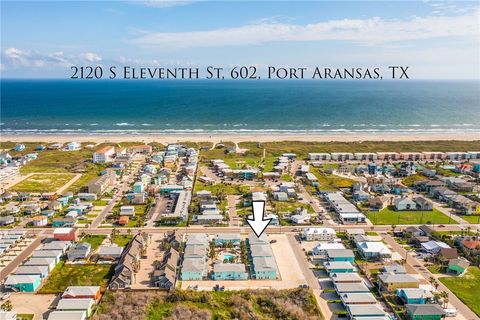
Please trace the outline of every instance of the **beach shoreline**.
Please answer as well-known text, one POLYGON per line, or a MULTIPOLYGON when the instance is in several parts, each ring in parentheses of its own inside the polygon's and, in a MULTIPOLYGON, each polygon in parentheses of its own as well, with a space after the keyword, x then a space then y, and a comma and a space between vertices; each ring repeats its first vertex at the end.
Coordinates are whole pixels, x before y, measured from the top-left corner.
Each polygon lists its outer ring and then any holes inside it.
POLYGON ((462 141, 471 141, 480 140, 478 133, 410 133, 363 133, 315 134, 283 133, 275 134, 269 133, 261 134, 259 133, 255 134, 233 133, 225 134, 205 133, 194 134, 190 133, 186 134, 143 134, 106 134, 104 135, 96 134, 17 134, 13 135, 0 133, 0 141, 5 142, 9 141, 14 142, 44 142, 51 143, 56 142, 63 143, 72 141, 101 143, 104 142, 142 142, 146 143, 155 142, 163 143, 184 142, 211 142, 215 143, 224 142, 232 142, 236 143, 249 141, 262 142, 294 141, 311 142, 351 142, 374 141, 437 141, 441 140, 462 141))

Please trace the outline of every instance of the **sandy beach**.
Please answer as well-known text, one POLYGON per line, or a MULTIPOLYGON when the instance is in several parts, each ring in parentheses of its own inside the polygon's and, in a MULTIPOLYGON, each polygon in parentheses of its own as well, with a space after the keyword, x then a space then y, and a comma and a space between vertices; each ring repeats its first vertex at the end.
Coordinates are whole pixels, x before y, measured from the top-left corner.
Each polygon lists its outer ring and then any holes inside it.
POLYGON ((296 141, 327 142, 331 141, 340 142, 371 141, 427 141, 442 140, 471 141, 480 140, 480 135, 477 133, 433 133, 424 134, 418 133, 413 134, 397 133, 353 133, 331 134, 234 134, 203 134, 140 134, 136 135, 128 134, 104 135, 90 135, 86 134, 78 135, 74 134, 62 135, 54 134, 50 135, 46 134, 36 135, 10 135, 0 134, 0 141, 27 142, 60 142, 62 143, 71 141, 101 143, 104 142, 131 142, 135 141, 147 143, 152 142, 169 143, 185 141, 196 142, 211 142, 216 143, 226 141, 230 141, 236 143, 246 141, 266 142, 277 141, 296 141))

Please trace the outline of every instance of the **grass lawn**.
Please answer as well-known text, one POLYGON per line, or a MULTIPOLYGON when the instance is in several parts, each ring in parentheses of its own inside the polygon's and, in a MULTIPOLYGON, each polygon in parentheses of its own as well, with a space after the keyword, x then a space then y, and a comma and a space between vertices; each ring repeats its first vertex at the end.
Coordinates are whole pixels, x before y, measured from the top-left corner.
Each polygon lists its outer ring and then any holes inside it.
POLYGON ((407 177, 403 179, 402 178, 402 182, 405 186, 409 187, 411 187, 413 186, 415 182, 419 181, 426 180, 426 177, 422 175, 418 174, 414 175, 412 175, 407 177))
POLYGON ((85 235, 81 240, 81 242, 85 242, 90 244, 92 252, 98 248, 107 236, 105 235, 85 235))
POLYGON ((318 178, 318 190, 336 191, 340 188, 349 188, 353 185, 354 181, 350 179, 341 177, 333 174, 325 174, 321 172, 318 169, 314 168, 310 171, 318 178))
POLYGON ((49 174, 39 173, 33 175, 13 186, 11 189, 18 192, 53 192, 64 185, 76 175, 67 173, 61 174, 49 174))
POLYGON ((86 187, 89 182, 94 178, 98 176, 103 169, 103 166, 90 163, 87 163, 82 171, 82 176, 66 190, 69 192, 78 193, 82 188, 86 187))
POLYGON ((313 213, 315 212, 311 206, 311 205, 299 202, 295 202, 285 201, 286 202, 278 201, 273 201, 273 205, 276 211, 281 212, 291 213, 297 208, 306 208, 308 213, 313 213))
POLYGON ((121 247, 125 247, 130 241, 133 237, 132 235, 116 235, 114 239, 113 238, 113 243, 114 243, 121 247))
POLYGON ((33 320, 34 316, 34 314, 17 314, 17 318, 15 319, 20 320, 33 320))
POLYGON ((472 224, 479 224, 480 220, 480 215, 473 215, 469 216, 463 215, 459 217, 466 221, 472 224))
POLYGON ((212 192, 213 195, 217 195, 221 193, 225 194, 234 195, 240 195, 250 190, 250 187, 246 186, 240 186, 236 184, 231 184, 217 183, 212 185, 208 185, 201 182, 197 180, 195 183, 194 193, 202 190, 206 190, 212 192))
POLYGON ((98 265, 94 264, 82 265, 65 265, 64 262, 60 262, 54 269, 49 276, 46 282, 40 290, 39 293, 59 293, 64 291, 69 286, 100 286, 105 289, 113 273, 113 267, 110 265, 98 265))
POLYGON ((469 267, 467 273, 462 276, 458 277, 450 277, 440 278, 440 281, 446 286, 459 298, 480 317, 480 299, 478 299, 478 294, 480 291, 480 268, 476 267, 469 267))
POLYGON ((396 211, 389 207, 377 212, 372 212, 368 213, 368 217, 373 224, 378 225, 389 225, 396 224, 394 225, 421 224, 433 223, 436 224, 457 224, 457 222, 452 219, 449 222, 449 217, 444 214, 436 209, 429 211, 396 211))
POLYGON ((78 151, 73 151, 67 152, 59 150, 48 150, 41 152, 36 160, 33 160, 20 168, 20 173, 25 174, 35 172, 81 172, 85 167, 85 161, 91 159, 93 152, 90 150, 83 149, 78 151))

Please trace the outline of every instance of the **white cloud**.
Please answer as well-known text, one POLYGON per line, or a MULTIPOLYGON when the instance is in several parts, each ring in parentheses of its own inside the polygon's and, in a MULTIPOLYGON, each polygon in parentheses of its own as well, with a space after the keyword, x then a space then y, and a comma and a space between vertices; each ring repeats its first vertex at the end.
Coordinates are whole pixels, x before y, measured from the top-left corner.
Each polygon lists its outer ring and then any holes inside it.
POLYGON ((98 62, 102 60, 101 57, 97 54, 89 52, 76 55, 65 55, 62 51, 45 54, 36 51, 28 50, 22 50, 17 48, 11 47, 6 49, 2 53, 2 65, 5 70, 8 67, 35 67, 58 66, 69 66, 80 63, 93 62, 98 62))
POLYGON ((375 45, 394 42, 429 39, 444 37, 480 37, 479 27, 480 11, 476 10, 467 14, 454 16, 437 16, 415 17, 408 20, 388 20, 377 17, 366 19, 351 19, 333 20, 305 25, 265 22, 232 28, 226 28, 204 31, 178 32, 150 32, 130 41, 135 44, 147 47, 177 48, 216 47, 242 45, 252 45, 272 42, 291 41, 324 41, 328 40, 347 41, 365 45, 375 45))
POLYGON ((81 53, 79 56, 79 58, 89 62, 98 62, 102 60, 102 59, 98 54, 90 52, 86 52, 88 53, 81 53))

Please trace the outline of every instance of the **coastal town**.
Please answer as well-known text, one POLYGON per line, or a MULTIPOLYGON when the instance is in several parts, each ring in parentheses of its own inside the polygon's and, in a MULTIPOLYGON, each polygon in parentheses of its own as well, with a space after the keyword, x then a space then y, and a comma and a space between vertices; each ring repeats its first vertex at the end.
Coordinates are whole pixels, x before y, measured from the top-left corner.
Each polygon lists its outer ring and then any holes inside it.
POLYGON ((195 142, 76 142, 0 142, 0 319, 78 320, 93 319, 165 319, 175 314, 194 319, 354 319, 359 320, 402 319, 480 319, 480 304, 476 295, 480 289, 480 141, 350 142, 195 142), (264 217, 270 223, 259 236, 250 228, 254 202, 265 202, 264 217))

